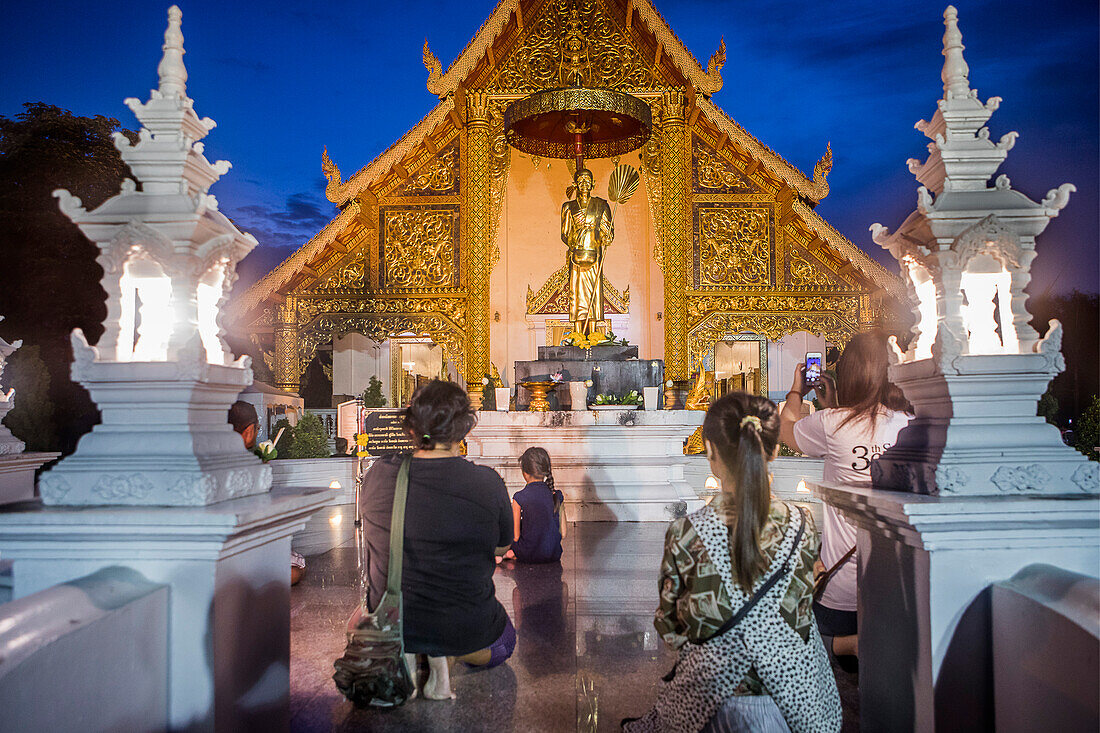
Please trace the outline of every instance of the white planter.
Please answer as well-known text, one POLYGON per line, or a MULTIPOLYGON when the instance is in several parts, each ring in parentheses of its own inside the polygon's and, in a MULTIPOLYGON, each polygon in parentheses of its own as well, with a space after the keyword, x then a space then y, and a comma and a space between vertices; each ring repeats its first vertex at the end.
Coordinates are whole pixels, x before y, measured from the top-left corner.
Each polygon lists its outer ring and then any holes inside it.
POLYGON ((645 409, 648 411, 660 409, 660 392, 659 388, 654 386, 655 387, 643 387, 643 397, 645 409))
POLYGON ((494 387, 495 394, 496 406, 497 411, 502 412, 506 412, 509 410, 510 396, 510 388, 506 387, 494 387))
POLYGON ((587 402, 587 397, 588 387, 585 381, 573 381, 568 383, 572 410, 584 410, 588 409, 587 402))

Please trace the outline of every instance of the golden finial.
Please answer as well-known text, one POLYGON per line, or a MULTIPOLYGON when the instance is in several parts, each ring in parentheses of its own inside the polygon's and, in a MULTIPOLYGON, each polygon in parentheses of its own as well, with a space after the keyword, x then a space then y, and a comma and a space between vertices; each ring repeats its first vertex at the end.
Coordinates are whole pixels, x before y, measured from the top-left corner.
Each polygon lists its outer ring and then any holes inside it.
POLYGON ((326 196, 331 202, 336 203, 340 202, 339 190, 343 184, 342 177, 337 165, 331 160, 327 153, 327 145, 323 149, 321 167, 322 171, 328 182, 326 188, 326 196))
POLYGON ((831 142, 828 142, 826 152, 822 157, 815 165, 813 175, 813 182, 815 189, 815 193, 817 200, 825 198, 829 191, 829 186, 827 177, 833 166, 833 155, 831 149, 831 142))
POLYGON ((722 37, 717 50, 712 55, 709 60, 706 73, 713 86, 709 92, 712 94, 721 89, 723 83, 720 73, 726 62, 726 48, 724 42, 724 37, 722 37))
POLYGON ((427 39, 425 39, 423 50, 422 59, 425 67, 429 72, 429 76, 427 82, 427 88, 429 92, 439 95, 440 91, 440 83, 442 79, 442 66, 438 59, 430 49, 427 39))

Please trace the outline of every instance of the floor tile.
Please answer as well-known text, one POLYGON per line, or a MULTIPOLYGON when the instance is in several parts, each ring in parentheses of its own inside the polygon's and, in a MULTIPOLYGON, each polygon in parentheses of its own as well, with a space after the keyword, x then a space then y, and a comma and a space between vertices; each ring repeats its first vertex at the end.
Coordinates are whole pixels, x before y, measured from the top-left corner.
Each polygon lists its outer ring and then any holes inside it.
MULTIPOLYGON (((587 523, 572 525, 564 543, 561 565, 503 565, 494 574, 497 595, 517 627, 517 647, 511 660, 492 670, 472 670, 456 664, 451 683, 459 699, 450 702, 416 699, 393 711, 357 710, 339 694, 332 681, 333 663, 344 651, 346 621, 358 602, 356 553, 353 541, 310 559, 304 580, 291 591, 291 730, 300 733, 319 731, 510 731, 555 733, 559 731, 617 731, 621 717, 642 715, 653 702, 659 678, 671 668, 675 656, 661 641, 651 625, 657 598, 657 572, 662 553, 665 525, 658 523, 587 523)), ((859 691, 851 677, 841 686, 847 713, 859 691)), ((858 731, 858 724, 848 720, 844 731, 858 731)))

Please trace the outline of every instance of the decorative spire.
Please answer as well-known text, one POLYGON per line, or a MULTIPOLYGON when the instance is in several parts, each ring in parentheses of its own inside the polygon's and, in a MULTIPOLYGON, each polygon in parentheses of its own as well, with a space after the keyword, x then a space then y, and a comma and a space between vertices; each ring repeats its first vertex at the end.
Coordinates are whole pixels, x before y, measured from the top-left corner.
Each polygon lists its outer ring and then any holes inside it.
POLYGON ((164 34, 163 56, 158 66, 159 84, 159 90, 161 94, 167 97, 175 96, 182 97, 186 96, 186 83, 188 76, 183 60, 184 51, 183 44, 184 38, 181 30, 182 12, 177 5, 172 5, 168 11, 168 26, 164 34))
POLYGON ((944 16, 945 32, 943 38, 943 55, 945 59, 942 76, 945 99, 970 97, 972 93, 969 86, 968 77, 969 69, 963 55, 962 34, 958 27, 956 7, 950 5, 945 9, 944 16))

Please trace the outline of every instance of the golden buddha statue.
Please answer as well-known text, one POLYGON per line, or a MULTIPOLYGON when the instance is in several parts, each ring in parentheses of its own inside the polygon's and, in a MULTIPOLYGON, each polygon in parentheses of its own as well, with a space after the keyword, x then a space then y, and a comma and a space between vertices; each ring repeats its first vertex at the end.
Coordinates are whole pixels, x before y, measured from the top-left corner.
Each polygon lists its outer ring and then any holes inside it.
POLYGON ((604 250, 613 240, 614 234, 611 210, 605 199, 591 195, 594 180, 591 171, 582 167, 574 176, 575 198, 564 203, 561 212, 561 238, 567 249, 567 261, 569 277, 569 317, 573 331, 588 336, 604 318, 602 276, 604 250))
POLYGON ((711 402, 711 392, 707 385, 707 376, 708 374, 704 368, 700 367, 696 373, 696 378, 685 400, 685 409, 694 410, 708 410, 711 402))
MULTIPOLYGON (((708 373, 701 364, 697 371, 695 380, 685 400, 685 409, 706 411, 710 407, 711 393, 707 385, 707 379, 708 373)), ((697 455, 705 452, 705 447, 702 426, 699 426, 687 440, 683 451, 685 455, 697 455)))

